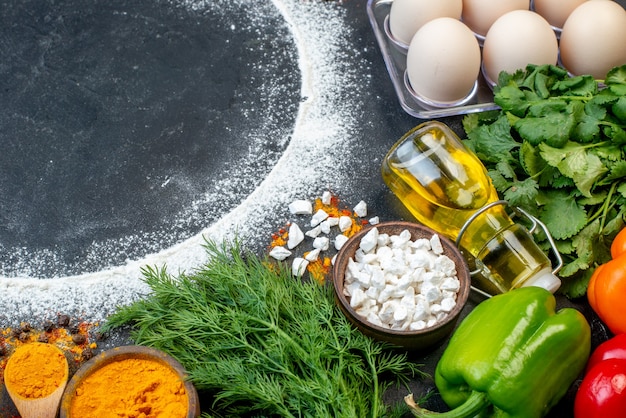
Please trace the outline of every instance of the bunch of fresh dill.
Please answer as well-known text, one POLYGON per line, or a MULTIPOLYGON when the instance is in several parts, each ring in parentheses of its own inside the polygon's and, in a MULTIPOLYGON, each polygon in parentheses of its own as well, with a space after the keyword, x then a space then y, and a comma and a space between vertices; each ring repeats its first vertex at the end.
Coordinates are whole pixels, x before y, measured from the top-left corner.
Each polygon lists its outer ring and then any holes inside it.
POLYGON ((405 383, 420 372, 417 365, 407 360, 406 354, 391 350, 384 344, 366 337, 353 327, 335 305, 331 287, 295 279, 286 268, 249 253, 243 253, 237 243, 220 245, 207 241, 208 263, 194 274, 173 276, 164 269, 143 268, 144 279, 152 291, 151 295, 117 311, 103 327, 103 332, 125 325, 132 325, 132 337, 137 344, 152 346, 167 352, 181 362, 198 390, 212 395, 211 416, 353 417, 380 417, 399 413, 398 409, 390 408, 383 403, 383 392, 391 385, 405 383))

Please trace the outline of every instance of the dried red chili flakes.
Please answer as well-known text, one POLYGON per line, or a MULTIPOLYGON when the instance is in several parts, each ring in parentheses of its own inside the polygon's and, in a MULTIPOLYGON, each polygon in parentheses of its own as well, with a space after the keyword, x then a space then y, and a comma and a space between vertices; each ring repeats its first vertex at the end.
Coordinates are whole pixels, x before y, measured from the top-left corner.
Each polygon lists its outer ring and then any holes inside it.
MULTIPOLYGON (((276 233, 272 233, 271 238, 272 236, 272 240, 270 244, 271 247, 282 246, 286 245, 288 238, 288 229, 283 228, 280 228, 276 233)), ((287 227, 288 228, 289 224, 287 227)))

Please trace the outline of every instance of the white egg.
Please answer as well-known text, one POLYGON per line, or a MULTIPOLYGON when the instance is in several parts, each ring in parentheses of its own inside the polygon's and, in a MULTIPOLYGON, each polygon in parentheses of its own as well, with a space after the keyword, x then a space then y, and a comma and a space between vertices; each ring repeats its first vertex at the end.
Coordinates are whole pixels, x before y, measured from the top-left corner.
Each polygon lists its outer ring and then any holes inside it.
POLYGON ((572 11, 587 0, 534 0, 534 10, 542 16, 553 26, 557 28, 561 28, 572 11))
POLYGON ((462 10, 463 0, 393 0, 389 14, 389 30, 394 38, 407 46, 419 28, 429 21, 441 17, 448 17, 460 19, 462 10))
POLYGON ((485 36, 491 26, 499 17, 508 12, 515 10, 529 10, 529 0, 463 0, 462 20, 468 26, 478 35, 485 36))
POLYGON ((519 69, 523 69, 529 64, 557 64, 558 58, 558 44, 556 35, 548 22, 537 13, 527 10, 516 10, 503 15, 494 22, 486 35, 483 47, 483 64, 486 77, 496 84, 501 71, 512 73, 519 69))
POLYGON ((407 76, 413 90, 420 96, 430 101, 444 103, 459 101, 470 94, 479 74, 481 61, 479 44, 473 33, 467 26, 457 19, 444 17, 432 20, 420 28, 411 40, 407 54, 407 76))
POLYGON ((560 41, 560 56, 563 66, 571 73, 575 75, 589 74, 598 79, 603 79, 611 68, 621 65, 626 63, 626 12, 622 6, 613 1, 587 1, 575 9, 570 15, 563 26, 560 41))

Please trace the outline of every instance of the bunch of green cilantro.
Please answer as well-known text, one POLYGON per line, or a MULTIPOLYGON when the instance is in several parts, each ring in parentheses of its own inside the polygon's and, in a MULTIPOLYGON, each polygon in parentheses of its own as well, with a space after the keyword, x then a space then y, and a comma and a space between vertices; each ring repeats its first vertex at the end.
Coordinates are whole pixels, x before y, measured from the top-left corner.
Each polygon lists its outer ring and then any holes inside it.
MULTIPOLYGON (((586 292, 588 281, 596 266, 610 259, 609 247, 615 235, 624 225, 626 203, 626 65, 612 69, 602 81, 587 75, 570 77, 564 69, 550 65, 530 66, 513 74, 501 73, 494 91, 494 100, 501 110, 466 115, 462 121, 467 137, 463 142, 478 155, 485 165, 499 195, 511 205, 519 207, 531 213, 544 223, 555 241, 565 263, 558 275, 564 280, 560 292, 572 298, 583 296, 586 292)), ((546 237, 537 236, 537 239, 547 252, 550 246, 546 237)))

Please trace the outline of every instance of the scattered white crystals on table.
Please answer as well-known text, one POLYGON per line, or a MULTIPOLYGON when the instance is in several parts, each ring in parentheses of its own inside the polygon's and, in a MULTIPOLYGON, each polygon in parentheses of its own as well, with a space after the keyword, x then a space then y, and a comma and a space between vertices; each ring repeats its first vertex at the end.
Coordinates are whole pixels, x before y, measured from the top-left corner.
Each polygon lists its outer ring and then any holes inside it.
POLYGON ((318 209, 312 217, 310 223, 311 227, 314 227, 321 224, 321 222, 327 219, 329 214, 322 209, 318 209))
POLYGON ((429 239, 411 240, 411 233, 405 229, 397 235, 381 234, 375 226, 370 231, 362 238, 354 257, 348 260, 344 284, 344 295, 349 298, 350 304, 356 313, 372 324, 395 330, 418 330, 430 327, 445 318, 456 305, 456 301, 460 286, 454 262, 443 253, 443 247, 437 233, 429 239))
POLYGON ((318 237, 314 239, 313 244, 313 248, 318 249, 324 251, 328 250, 330 241, 328 237, 318 237))
POLYGON ((322 250, 319 248, 314 248, 314 249, 304 254, 306 255, 304 257, 307 261, 312 262, 317 261, 322 250))
POLYGON ((282 246, 276 246, 271 249, 269 255, 272 257, 277 260, 282 261, 291 256, 292 252, 282 246))
POLYGON ((288 237, 287 248, 291 250, 301 243, 304 239, 304 234, 300 228, 296 223, 292 223, 289 228, 288 237))
POLYGON ((366 202, 365 202, 361 200, 353 209, 354 213, 359 217, 363 217, 367 216, 367 207, 366 202))
POLYGON ((326 205, 330 205, 332 200, 332 194, 328 191, 324 191, 322 195, 321 200, 322 204, 326 205))
POLYGON ((340 216, 338 220, 338 225, 341 232, 344 232, 348 230, 352 225, 352 219, 348 216, 343 215, 345 216, 340 216))
POLYGON ((310 262, 304 258, 300 257, 295 257, 292 263, 292 271, 294 276, 300 277, 305 273, 306 269, 310 262))
POLYGON ((334 263, 336 253, 326 255, 325 252, 333 249, 339 251, 352 234, 359 231, 363 225, 380 223, 378 217, 373 217, 368 220, 364 219, 367 215, 367 204, 362 200, 351 209, 338 207, 339 200, 329 191, 324 191, 321 197, 313 200, 299 199, 293 201, 288 207, 289 212, 298 218, 287 223, 287 230, 283 229, 278 233, 274 234, 269 256, 279 261, 283 261, 293 256, 292 267, 292 273, 296 276, 302 276, 308 269, 311 275, 317 275, 316 280, 323 281, 322 274, 326 274, 334 263), (306 241, 313 248, 300 255, 296 248, 306 241), (313 266, 315 274, 310 270, 313 266))
POLYGON ((334 242, 335 248, 337 251, 341 250, 341 249, 343 246, 349 239, 348 237, 342 234, 336 236, 334 242))
POLYGON ((312 214, 313 207, 311 202, 307 200, 295 200, 288 207, 289 211, 293 214, 299 215, 312 214))

